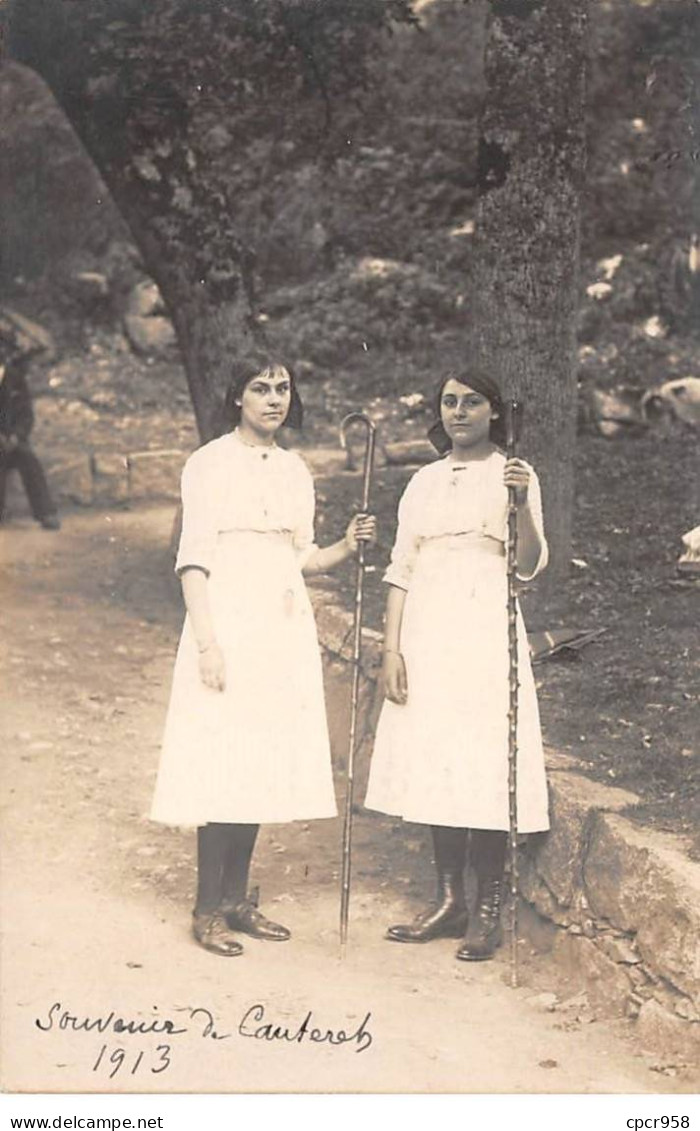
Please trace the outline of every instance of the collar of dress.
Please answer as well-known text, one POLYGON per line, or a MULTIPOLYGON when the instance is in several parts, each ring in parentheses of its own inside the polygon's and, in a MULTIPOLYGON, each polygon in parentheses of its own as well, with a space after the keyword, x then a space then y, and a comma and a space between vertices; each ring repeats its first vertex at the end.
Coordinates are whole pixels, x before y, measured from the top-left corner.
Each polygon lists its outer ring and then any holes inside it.
POLYGON ((500 453, 496 450, 489 453, 485 458, 478 460, 456 460, 452 459, 450 454, 444 457, 443 464, 445 470, 451 474, 458 471, 468 470, 474 468, 486 467, 500 453))
POLYGON ((274 441, 270 444, 257 444, 251 443, 243 439, 237 427, 230 434, 236 443, 243 449, 253 451, 262 454, 267 454, 278 451, 278 445, 274 441))

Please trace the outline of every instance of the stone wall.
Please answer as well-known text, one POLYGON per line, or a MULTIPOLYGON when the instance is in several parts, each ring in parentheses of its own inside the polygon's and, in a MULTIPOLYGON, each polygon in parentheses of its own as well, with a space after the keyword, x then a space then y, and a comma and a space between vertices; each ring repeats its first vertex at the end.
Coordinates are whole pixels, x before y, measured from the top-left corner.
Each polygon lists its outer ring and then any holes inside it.
POLYGON ((687 858, 679 838, 642 827, 621 814, 638 800, 634 795, 595 783, 577 773, 550 767, 552 830, 546 837, 532 839, 522 853, 520 884, 522 897, 536 913, 536 919, 555 927, 549 936, 551 955, 586 993, 595 1017, 630 1017, 643 1047, 681 1057, 700 1058, 700 866, 687 858))
MULTIPOLYGON (((63 502, 85 506, 106 506, 151 500, 179 500, 181 471, 189 452, 181 449, 153 449, 134 452, 83 452, 63 461, 47 464, 45 469, 52 493, 59 504, 63 502)), ((299 452, 317 479, 346 470, 348 456, 343 450, 304 449, 299 452)), ((27 515, 28 507, 16 472, 11 472, 8 481, 8 512, 19 515, 27 515)))

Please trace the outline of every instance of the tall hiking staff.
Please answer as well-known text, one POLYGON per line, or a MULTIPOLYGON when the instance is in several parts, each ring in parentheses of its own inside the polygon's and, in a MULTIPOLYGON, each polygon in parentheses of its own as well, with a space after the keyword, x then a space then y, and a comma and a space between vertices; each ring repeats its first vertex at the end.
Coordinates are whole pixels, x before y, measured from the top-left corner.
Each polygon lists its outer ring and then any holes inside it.
MULTIPOLYGON (((508 747, 509 850, 510 873, 509 927, 510 933, 510 962, 511 984, 514 989, 518 985, 517 940, 518 858, 517 771, 518 743, 518 693, 519 685, 516 581, 517 565, 517 514, 516 487, 509 487, 506 558, 507 568, 507 607, 509 668, 508 747)), ((523 407, 521 402, 511 399, 505 403, 506 453, 508 459, 515 458, 522 420, 523 407)))
MULTIPOLYGON (((363 589, 365 569, 365 544, 360 542, 358 548, 354 611, 353 646, 353 669, 350 723, 346 778, 346 792, 342 850, 341 901, 340 910, 340 932, 341 952, 344 956, 347 941, 351 877, 352 825, 354 793, 354 775, 359 689, 363 604, 363 589)), ((366 443, 364 459, 361 511, 366 513, 369 508, 376 435, 376 426, 366 414, 354 411, 344 418, 340 426, 341 447, 348 451, 347 438, 348 426, 359 422, 366 428, 366 443)))

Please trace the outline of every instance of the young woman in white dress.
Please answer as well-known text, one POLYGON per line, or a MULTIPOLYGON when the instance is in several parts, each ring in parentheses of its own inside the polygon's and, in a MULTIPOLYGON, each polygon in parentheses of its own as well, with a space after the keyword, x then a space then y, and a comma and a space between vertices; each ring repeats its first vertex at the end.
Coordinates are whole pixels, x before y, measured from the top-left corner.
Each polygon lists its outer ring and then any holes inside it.
POLYGON ((302 575, 328 571, 357 552, 358 543, 374 539, 375 519, 363 514, 352 519, 342 540, 322 550, 314 542, 314 489, 311 475, 299 455, 276 446, 275 438, 282 425, 301 426, 302 406, 291 373, 282 365, 258 356, 236 364, 226 403, 234 430, 204 445, 187 460, 182 477, 183 525, 176 563, 187 611, 177 656, 151 818, 170 825, 197 827, 198 873, 192 932, 199 945, 221 956, 235 956, 243 951, 234 931, 273 941, 289 939, 288 929, 267 919, 248 899, 248 871, 260 823, 333 817, 336 813, 320 658, 313 614, 302 575))
MULTIPOLYGON (((383 679, 386 700, 379 720, 365 806, 431 826, 438 883, 437 900, 410 923, 391 926, 386 937, 396 942, 421 943, 437 937, 464 937, 456 957, 466 960, 489 959, 500 942, 500 913, 509 812, 508 799, 508 654, 506 557, 507 487, 517 489, 518 577, 527 581, 545 567, 547 559, 539 484, 533 469, 522 459, 506 459, 500 446, 504 440, 501 393, 492 378, 470 371, 443 380, 437 399, 438 418, 429 435, 443 458, 414 474, 399 504, 397 537, 385 580, 389 585, 385 627, 383 679), (469 919, 463 881, 468 845, 478 884, 475 914, 469 919)), ((524 625, 518 611, 519 697, 518 742, 518 826, 523 833, 548 829, 547 791, 537 703, 524 625)))

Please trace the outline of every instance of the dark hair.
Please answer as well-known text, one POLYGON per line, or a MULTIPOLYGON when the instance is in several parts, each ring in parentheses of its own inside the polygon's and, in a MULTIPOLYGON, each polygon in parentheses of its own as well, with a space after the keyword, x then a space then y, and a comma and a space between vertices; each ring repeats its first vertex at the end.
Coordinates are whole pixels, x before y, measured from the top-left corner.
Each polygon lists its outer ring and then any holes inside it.
POLYGON ((490 422, 489 439, 499 447, 506 448, 505 411, 501 391, 495 379, 470 369, 465 372, 455 370, 448 373, 442 378, 437 390, 434 405, 436 419, 428 431, 427 435, 434 447, 442 456, 452 449, 452 442, 445 430, 441 417, 441 402, 444 388, 448 381, 454 379, 486 397, 498 415, 490 422))
POLYGON ((268 355, 258 355, 249 355, 234 362, 231 368, 231 376, 224 403, 224 414, 231 426, 236 428, 241 418, 241 405, 235 402, 239 401, 247 385, 256 378, 269 375, 281 369, 289 376, 291 395, 289 410, 282 426, 301 429, 303 420, 303 406, 297 390, 294 374, 288 365, 268 355))

